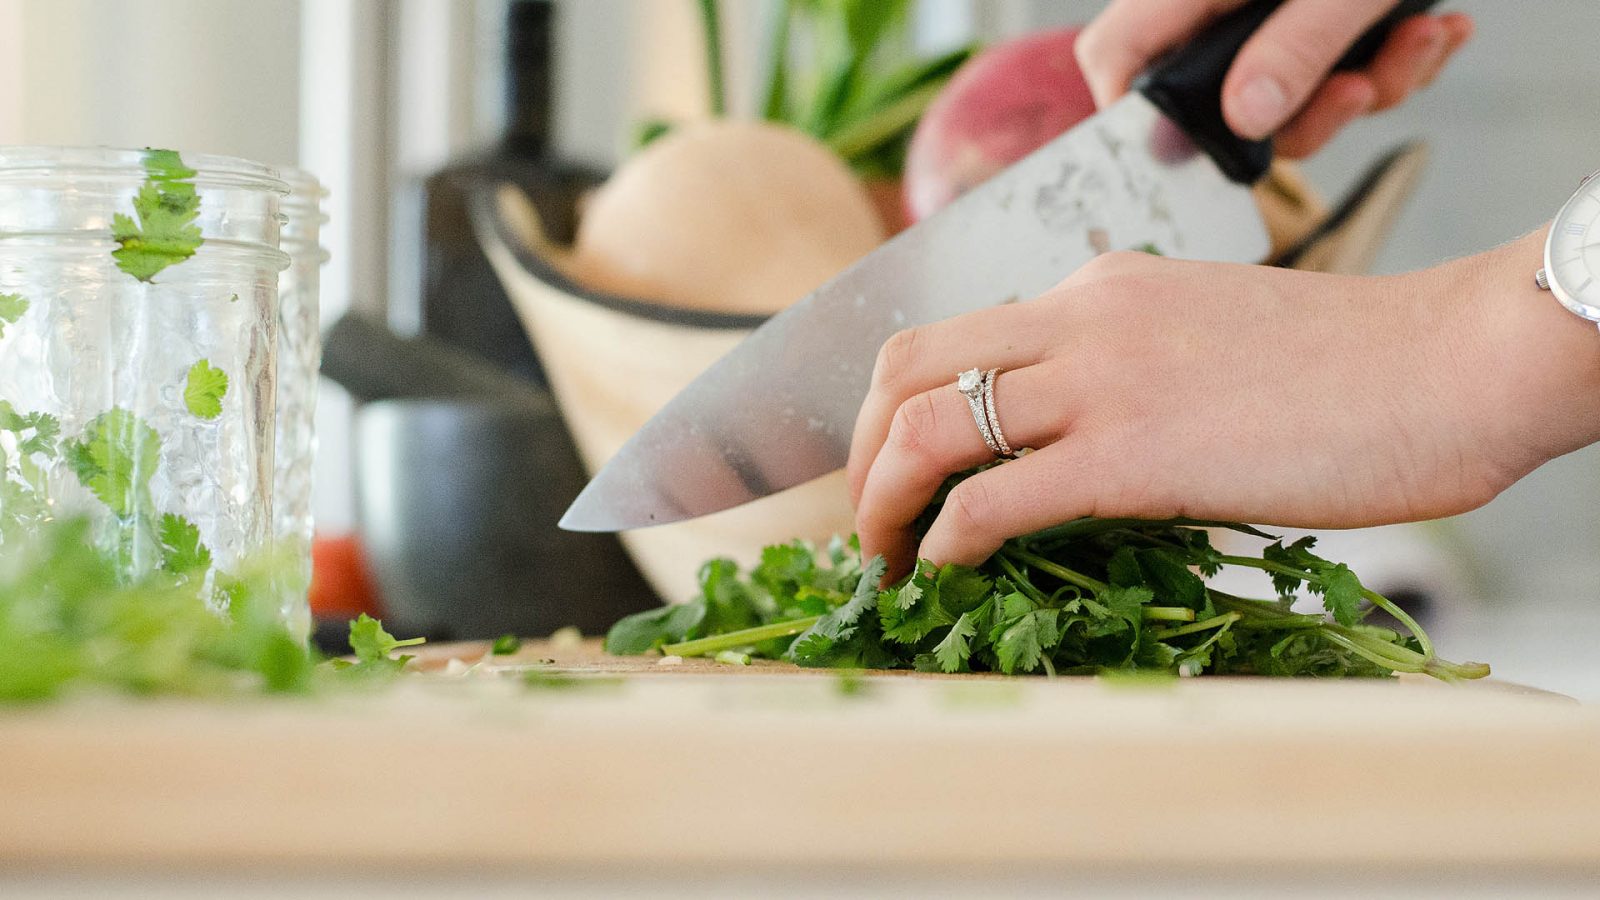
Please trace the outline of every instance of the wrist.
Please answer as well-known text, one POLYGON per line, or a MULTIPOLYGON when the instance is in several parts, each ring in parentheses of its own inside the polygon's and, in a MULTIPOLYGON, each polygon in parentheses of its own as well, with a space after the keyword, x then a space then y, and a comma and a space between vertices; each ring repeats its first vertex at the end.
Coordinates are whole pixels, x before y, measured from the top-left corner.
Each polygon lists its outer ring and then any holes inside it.
POLYGON ((1566 310, 1551 294, 1536 287, 1533 274, 1541 267, 1547 227, 1491 251, 1450 265, 1453 274, 1445 279, 1445 303, 1464 305, 1477 363, 1467 370, 1465 381, 1476 395, 1473 414, 1490 445, 1503 456, 1502 462, 1517 478, 1547 461, 1600 440, 1600 327, 1566 310))

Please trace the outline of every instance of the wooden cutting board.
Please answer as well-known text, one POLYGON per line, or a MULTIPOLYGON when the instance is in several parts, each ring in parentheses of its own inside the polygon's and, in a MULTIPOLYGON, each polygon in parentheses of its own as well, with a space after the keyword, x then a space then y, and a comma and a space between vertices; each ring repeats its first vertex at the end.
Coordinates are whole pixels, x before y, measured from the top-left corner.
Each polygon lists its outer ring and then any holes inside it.
POLYGON ((258 700, 225 704, 95 698, 0 714, 0 864, 67 867, 397 867, 406 871, 483 865, 616 871, 826 864, 968 867, 1027 865, 1382 866, 1600 868, 1600 714, 1563 697, 1489 682, 1454 687, 1423 680, 1325 682, 1231 679, 1155 682, 889 674, 847 678, 762 662, 747 668, 699 661, 663 666, 654 657, 608 659, 592 645, 533 644, 508 662, 545 673, 532 688, 515 676, 446 674, 483 654, 481 644, 428 649, 422 675, 389 692, 313 700, 258 700))

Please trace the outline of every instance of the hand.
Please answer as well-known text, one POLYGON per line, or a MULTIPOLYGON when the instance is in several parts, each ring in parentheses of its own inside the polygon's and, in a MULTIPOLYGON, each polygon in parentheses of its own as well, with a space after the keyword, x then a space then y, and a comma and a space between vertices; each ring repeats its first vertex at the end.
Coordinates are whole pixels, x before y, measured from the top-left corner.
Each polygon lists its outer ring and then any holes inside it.
POLYGON ((1010 444, 1035 451, 966 480, 951 493, 920 547, 920 555, 937 563, 979 564, 1008 538, 1084 516, 1215 519, 1312 528, 1355 527, 1444 516, 1475 508, 1548 459, 1600 439, 1600 334, 1532 285, 1543 237, 1534 235, 1496 251, 1419 273, 1383 278, 1332 276, 1268 268, 1180 261, 1133 253, 1103 255, 1043 297, 900 333, 884 346, 856 428, 848 467, 863 553, 888 556, 892 573, 904 572, 919 552, 911 526, 948 476, 995 458, 982 441, 965 399, 953 386, 958 370, 1001 367, 995 390, 998 418, 1010 444))
MULTIPOLYGON (((1328 75, 1335 64, 1365 31, 1394 8, 1399 0, 1289 0, 1244 47, 1224 82, 1223 111, 1230 126, 1241 138, 1258 139, 1276 134, 1277 153, 1294 159, 1312 154, 1357 117, 1396 106, 1417 89, 1431 83, 1448 60, 1473 36, 1473 20, 1464 14, 1412 17, 1397 28, 1366 70, 1328 75)), ((1078 36, 1077 55, 1098 105, 1103 107, 1127 92, 1132 81, 1158 56, 1182 43, 1222 12, 1242 4, 1245 0, 1115 0, 1078 36)))

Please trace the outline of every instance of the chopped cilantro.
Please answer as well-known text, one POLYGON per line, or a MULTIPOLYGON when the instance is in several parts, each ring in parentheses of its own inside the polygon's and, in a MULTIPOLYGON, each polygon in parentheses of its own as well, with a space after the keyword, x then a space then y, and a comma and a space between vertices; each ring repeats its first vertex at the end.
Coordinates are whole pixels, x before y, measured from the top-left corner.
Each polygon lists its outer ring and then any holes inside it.
POLYGON ((343 660, 334 661, 335 668, 355 674, 396 674, 404 670, 406 666, 414 657, 407 655, 396 657, 389 655, 396 649, 425 643, 424 637, 404 640, 397 639, 383 628, 381 621, 363 613, 349 624, 349 643, 356 658, 354 662, 343 660))
POLYGON ((129 518, 142 506, 148 506, 144 499, 159 461, 161 441, 157 432, 130 411, 114 408, 90 421, 81 438, 67 441, 64 448, 67 463, 82 485, 91 491, 120 518, 129 518))
POLYGON ((192 365, 187 374, 184 392, 184 402, 189 412, 200 418, 209 420, 216 419, 222 412, 222 401, 226 394, 229 386, 228 376, 223 370, 212 366, 207 359, 201 359, 192 365))
POLYGON ((496 639, 491 646, 491 655, 502 656, 515 654, 521 649, 522 639, 514 634, 505 634, 496 639))
POLYGON ((198 527, 183 517, 169 513, 161 517, 159 533, 163 556, 162 568, 171 573, 182 575, 195 572, 202 572, 210 568, 212 560, 210 550, 202 543, 198 527))
POLYGON ((113 218, 112 237, 121 246, 112 253, 119 268, 140 281, 149 282, 165 268, 191 258, 203 243, 200 227, 195 224, 200 208, 200 197, 191 181, 198 173, 186 166, 175 151, 151 149, 144 154, 146 180, 133 200, 135 218, 118 212, 113 218))
POLYGON ((0 293, 0 338, 4 337, 6 326, 17 323, 30 307, 29 300, 18 294, 12 294, 0 293))

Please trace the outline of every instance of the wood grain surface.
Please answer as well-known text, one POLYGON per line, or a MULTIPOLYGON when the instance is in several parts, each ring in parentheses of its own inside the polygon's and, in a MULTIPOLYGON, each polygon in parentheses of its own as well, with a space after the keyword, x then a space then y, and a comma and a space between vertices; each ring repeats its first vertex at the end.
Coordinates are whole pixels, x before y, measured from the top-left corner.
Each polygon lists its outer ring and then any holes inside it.
POLYGON ((391 691, 318 699, 208 703, 90 698, 0 714, 0 862, 10 866, 216 868, 309 865, 456 869, 482 865, 537 869, 848 865, 1195 865, 1258 867, 1423 865, 1600 870, 1600 716, 1562 696, 1492 683, 1453 686, 1418 680, 1328 682, 1234 679, 1150 681, 813 673, 770 662, 749 667, 604 656, 592 644, 528 643, 518 655, 491 661, 503 671, 457 674, 483 655, 481 644, 428 649, 420 675, 391 691), (525 685, 520 669, 542 673, 525 685))

